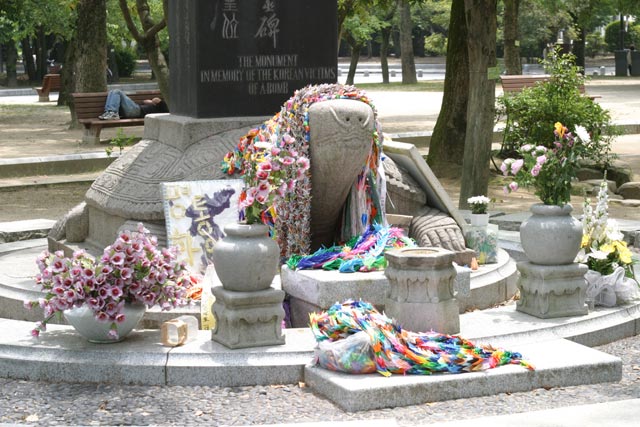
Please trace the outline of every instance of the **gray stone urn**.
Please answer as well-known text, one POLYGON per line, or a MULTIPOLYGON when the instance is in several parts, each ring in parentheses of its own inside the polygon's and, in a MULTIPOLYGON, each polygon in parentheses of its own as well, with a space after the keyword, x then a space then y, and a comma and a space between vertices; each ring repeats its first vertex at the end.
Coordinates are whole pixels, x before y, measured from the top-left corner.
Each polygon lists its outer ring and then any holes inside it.
POLYGON ((564 265, 573 263, 580 248, 582 236, 582 225, 578 220, 571 216, 572 207, 569 203, 562 206, 553 205, 535 204, 530 208, 532 215, 521 224, 520 231, 521 243, 525 254, 531 263, 541 265, 564 265))
POLYGON ((118 339, 113 339, 109 337, 109 332, 111 328, 112 322, 101 322, 96 319, 93 310, 87 305, 76 307, 63 311, 64 318, 79 334, 90 342, 102 344, 119 342, 125 339, 137 325, 144 315, 146 311, 146 306, 142 304, 137 304, 125 303, 123 307, 123 313, 126 319, 121 323, 116 323, 118 335, 118 339))
POLYGON ((277 270, 280 250, 277 244, 268 234, 268 227, 263 224, 254 224, 232 223, 224 226, 225 237, 218 241, 213 248, 212 256, 215 269, 224 289, 239 292, 250 292, 268 289, 271 285, 277 270))

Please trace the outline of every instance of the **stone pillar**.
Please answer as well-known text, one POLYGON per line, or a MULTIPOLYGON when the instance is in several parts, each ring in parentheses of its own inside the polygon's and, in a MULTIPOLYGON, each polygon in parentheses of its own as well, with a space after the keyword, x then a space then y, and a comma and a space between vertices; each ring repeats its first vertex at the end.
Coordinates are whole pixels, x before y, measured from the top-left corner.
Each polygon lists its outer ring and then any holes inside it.
POLYGON ((388 263, 385 273, 389 280, 389 292, 385 301, 385 313, 396 320, 405 329, 417 332, 422 332, 431 330, 448 334, 458 334, 460 330, 458 302, 454 297, 454 283, 456 272, 453 263, 455 256, 453 252, 437 247, 420 247, 388 251, 385 255, 388 263))
POLYGON ((213 307, 216 317, 216 325, 212 332, 212 340, 232 349, 285 344, 285 338, 282 332, 281 326, 285 313, 282 305, 285 295, 284 291, 271 288, 265 290, 248 292, 241 292, 226 290, 221 286, 213 287, 212 291, 216 299, 213 307))
POLYGON ((551 318, 582 315, 588 314, 588 308, 585 302, 587 285, 583 277, 588 269, 585 265, 577 263, 562 265, 540 265, 529 262, 520 262, 516 265, 520 273, 520 278, 517 285, 520 292, 520 298, 517 302, 517 310, 541 318, 551 318))

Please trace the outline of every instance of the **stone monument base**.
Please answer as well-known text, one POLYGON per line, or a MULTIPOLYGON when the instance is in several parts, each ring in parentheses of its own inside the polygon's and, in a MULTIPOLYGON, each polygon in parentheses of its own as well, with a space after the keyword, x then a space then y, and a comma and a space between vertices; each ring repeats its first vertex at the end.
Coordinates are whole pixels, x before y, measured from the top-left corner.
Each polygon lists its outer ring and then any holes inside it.
POLYGON ((389 299, 386 300, 385 311, 389 316, 394 318, 401 325, 403 329, 416 332, 427 332, 431 330, 450 335, 460 333, 460 326, 458 302, 453 298, 438 303, 418 302, 400 302, 389 299))
POLYGON ((216 319, 216 325, 212 332, 212 340, 232 349, 285 344, 285 339, 282 330, 282 323, 285 313, 282 305, 285 293, 281 290, 270 288, 261 291, 249 292, 239 292, 226 290, 222 287, 215 287, 211 289, 216 299, 213 308, 216 319))
POLYGON ((584 276, 588 269, 585 265, 577 263, 562 265, 539 265, 528 262, 520 262, 516 265, 521 275, 517 286, 520 291, 520 298, 517 302, 517 310, 539 318, 551 318, 582 315, 588 314, 588 308, 585 303, 586 293, 586 284, 584 276))

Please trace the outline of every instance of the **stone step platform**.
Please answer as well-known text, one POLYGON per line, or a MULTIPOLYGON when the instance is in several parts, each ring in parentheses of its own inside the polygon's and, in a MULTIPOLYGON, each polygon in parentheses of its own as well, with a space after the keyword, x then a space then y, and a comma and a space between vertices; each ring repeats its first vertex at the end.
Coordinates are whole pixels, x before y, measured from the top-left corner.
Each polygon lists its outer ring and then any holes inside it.
POLYGON ((30 338, 29 332, 33 325, 28 322, 0 319, 0 328, 3 332, 3 341, 0 345, 0 371, 3 377, 36 381, 195 386, 236 386, 305 383, 315 392, 326 397, 348 412, 418 404, 451 399, 475 397, 506 392, 527 391, 542 387, 562 387, 620 380, 622 367, 618 358, 563 339, 514 344, 508 349, 519 352, 537 368, 532 372, 521 366, 510 365, 482 372, 455 374, 438 374, 430 376, 396 375, 386 378, 378 374, 350 375, 328 371, 312 365, 315 342, 309 329, 285 329, 286 345, 231 350, 210 340, 210 331, 200 331, 196 339, 181 347, 172 348, 160 346, 159 331, 147 330, 135 331, 123 342, 110 344, 90 344, 68 326, 52 325, 38 339, 30 338))
POLYGON ((33 220, 25 220, 0 223, 0 243, 6 243, 45 238, 55 223, 55 220, 45 219, 35 219, 33 220))
POLYGON ((103 151, 50 156, 28 157, 0 159, 0 179, 19 178, 19 177, 53 175, 70 175, 94 172, 101 172, 119 157, 120 153, 116 150, 109 156, 103 151))
POLYGON ((196 339, 180 347, 166 347, 161 345, 159 330, 134 330, 124 341, 106 344, 93 344, 78 335, 72 327, 64 325, 49 325, 39 338, 32 338, 29 333, 34 326, 32 322, 0 319, 0 328, 3 338, 0 343, 0 372, 3 377, 39 381, 125 384, 194 386, 201 385, 233 387, 238 386, 284 384, 296 383, 304 380, 303 367, 312 361, 315 341, 309 329, 285 329, 286 345, 231 350, 211 340, 211 331, 199 331, 196 339))
MULTIPOLYGON (((302 280, 293 288, 284 288, 291 296, 292 318, 300 319, 293 327, 306 327, 308 323, 308 312, 327 308, 335 302, 351 298, 360 298, 377 305, 382 304, 384 295, 388 286, 388 281, 382 272, 356 273, 348 274, 315 270, 305 270, 293 274, 311 278, 314 284, 310 285, 309 280, 302 280), (298 308, 300 301, 311 303, 304 312, 298 308)), ((33 279, 37 273, 36 258, 46 247, 46 238, 14 242, 9 244, 0 244, 0 318, 34 321, 41 320, 41 310, 24 310, 23 300, 37 300, 42 294, 33 279)), ((462 267, 458 268, 456 287, 461 312, 471 309, 483 309, 492 307, 507 300, 513 296, 516 290, 517 271, 515 263, 504 250, 499 250, 497 263, 480 266, 479 270, 475 271, 462 267)), ((194 306, 180 308, 166 313, 155 307, 147 311, 143 321, 144 328, 156 329, 163 322, 184 314, 190 314, 200 318, 200 307, 199 303, 194 306)), ((209 287, 220 285, 217 277, 204 277, 209 287)), ((272 285, 276 289, 281 289, 280 276, 276 276, 272 285)))
MULTIPOLYGON (((0 375, 8 378, 74 382, 103 382, 127 384, 202 385, 229 386, 279 384, 306 381, 304 368, 313 361, 314 340, 310 328, 284 329, 286 343, 282 345, 232 350, 212 341, 210 331, 199 331, 196 340, 174 349, 160 345, 160 330, 136 330, 122 342, 110 344, 91 344, 78 335, 69 325, 50 325, 38 340, 31 338, 30 332, 34 327, 34 322, 0 319, 0 329, 3 338, 0 342, 0 375)), ((539 364, 535 351, 528 352, 545 342, 561 342, 566 339, 589 345, 598 345, 640 334, 640 303, 621 307, 599 308, 584 316, 553 319, 538 319, 515 310, 515 303, 498 308, 466 313, 460 317, 461 335, 477 343, 489 344, 520 352, 534 364, 539 364)), ((558 355, 558 362, 570 367, 575 355, 547 348, 546 351, 558 355)), ((572 352, 587 351, 588 347, 571 347, 572 352)))
POLYGON ((305 371, 305 383, 315 392, 325 397, 346 411, 352 412, 413 405, 446 400, 477 397, 509 392, 521 392, 541 388, 565 387, 579 385, 618 381, 622 378, 622 366, 620 358, 565 340, 555 340, 519 345, 517 349, 536 369, 532 372, 521 366, 511 365, 503 366, 485 371, 457 374, 435 374, 430 376, 408 375, 395 375, 384 377, 378 374, 352 375, 329 371, 316 366, 306 366, 305 371))

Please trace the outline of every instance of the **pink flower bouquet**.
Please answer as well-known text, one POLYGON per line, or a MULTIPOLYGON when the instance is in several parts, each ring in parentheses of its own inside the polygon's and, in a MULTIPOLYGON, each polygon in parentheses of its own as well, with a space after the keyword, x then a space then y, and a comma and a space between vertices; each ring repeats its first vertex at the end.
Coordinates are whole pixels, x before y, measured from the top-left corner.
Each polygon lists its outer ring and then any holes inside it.
POLYGON ((522 146, 518 151, 522 158, 517 159, 509 158, 504 160, 501 167, 504 176, 513 176, 514 180, 505 187, 505 193, 517 191, 519 187, 534 187, 535 193, 545 205, 557 205, 562 206, 570 201, 571 184, 579 168, 579 160, 587 158, 591 149, 591 139, 584 127, 577 125, 574 133, 569 132, 561 123, 557 122, 554 127, 555 140, 550 148, 542 145, 535 146, 528 144, 522 146))
POLYGON ((125 303, 145 304, 149 308, 157 304, 165 311, 189 303, 187 294, 191 285, 188 273, 183 263, 177 261, 177 248, 159 249, 157 245, 157 238, 151 235, 140 223, 137 232, 123 231, 113 244, 105 248, 101 259, 97 261, 84 251, 76 251, 71 258, 64 257, 60 250, 52 254, 45 250, 38 258, 37 263, 40 272, 36 277, 36 282, 41 286, 46 295, 37 301, 25 301, 25 307, 30 308, 38 306, 44 310, 44 321, 38 322, 31 334, 36 337, 46 329, 46 325, 54 316, 74 307, 89 306, 98 321, 111 323, 109 337, 118 340, 117 324, 125 321, 123 307, 125 303))

